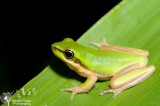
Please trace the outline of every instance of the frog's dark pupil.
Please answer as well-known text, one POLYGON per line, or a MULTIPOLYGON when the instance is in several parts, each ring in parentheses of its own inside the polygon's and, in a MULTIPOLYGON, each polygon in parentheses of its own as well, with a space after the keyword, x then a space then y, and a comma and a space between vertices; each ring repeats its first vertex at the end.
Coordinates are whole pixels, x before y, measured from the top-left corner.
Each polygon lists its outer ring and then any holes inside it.
POLYGON ((70 50, 65 50, 65 55, 67 59, 70 59, 74 57, 74 52, 70 50))

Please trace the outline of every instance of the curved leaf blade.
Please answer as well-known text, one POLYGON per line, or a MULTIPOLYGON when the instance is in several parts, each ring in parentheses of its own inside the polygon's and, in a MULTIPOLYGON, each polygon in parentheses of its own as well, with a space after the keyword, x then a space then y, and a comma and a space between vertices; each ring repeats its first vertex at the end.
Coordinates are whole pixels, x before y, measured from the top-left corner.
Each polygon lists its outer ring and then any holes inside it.
MULTIPOLYGON (((21 100, 20 104, 26 102, 22 100, 29 100, 30 104, 27 105, 38 106, 55 106, 59 105, 68 106, 82 106, 80 105, 86 106, 90 105, 101 106, 105 105, 114 106, 120 105, 127 106, 136 106, 140 104, 147 106, 153 105, 156 106, 160 105, 160 83, 156 83, 159 79, 160 75, 159 70, 160 72, 160 65, 159 67, 160 59, 160 46, 159 48, 160 42, 160 30, 159 32, 160 24, 160 5, 159 7, 160 1, 158 0, 124 0, 107 14, 104 16, 80 38, 79 38, 77 42, 87 46, 93 47, 87 44, 90 42, 101 42, 102 37, 106 37, 108 42, 111 44, 113 44, 143 49, 147 49, 150 53, 149 58, 149 64, 153 64, 156 66, 156 70, 154 74, 148 79, 139 85, 125 91, 119 95, 114 99, 112 99, 112 94, 107 94, 103 96, 99 96, 100 91, 106 89, 109 85, 109 81, 103 82, 97 82, 92 90, 87 94, 82 94, 76 95, 73 101, 69 100, 71 93, 64 92, 60 92, 60 89, 72 86, 71 82, 77 84, 83 83, 84 79, 82 79, 68 68, 61 62, 55 59, 53 63, 44 69, 40 74, 30 81, 18 92, 14 95, 12 97, 10 101, 10 105, 18 105, 13 101, 17 100, 21 100)), ((3 104, 3 106, 7 106, 7 104, 3 104)))

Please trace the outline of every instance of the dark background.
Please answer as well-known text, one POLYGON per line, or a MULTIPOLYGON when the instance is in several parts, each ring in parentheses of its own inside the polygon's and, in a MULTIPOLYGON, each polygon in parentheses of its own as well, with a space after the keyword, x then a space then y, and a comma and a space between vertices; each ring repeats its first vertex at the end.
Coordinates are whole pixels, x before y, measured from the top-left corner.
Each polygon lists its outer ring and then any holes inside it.
POLYGON ((22 1, 0 1, 0 27, 1 25, 0 32, 0 93, 9 91, 10 92, 19 89, 30 80, 39 73, 49 64, 53 56, 50 47, 50 45, 56 41, 59 41, 66 37, 71 37, 75 40, 78 38, 106 13, 117 4, 121 0, 100 0, 84 1, 80 0, 70 1, 66 0, 65 3, 63 0, 35 1, 26 1, 20 0, 22 1))

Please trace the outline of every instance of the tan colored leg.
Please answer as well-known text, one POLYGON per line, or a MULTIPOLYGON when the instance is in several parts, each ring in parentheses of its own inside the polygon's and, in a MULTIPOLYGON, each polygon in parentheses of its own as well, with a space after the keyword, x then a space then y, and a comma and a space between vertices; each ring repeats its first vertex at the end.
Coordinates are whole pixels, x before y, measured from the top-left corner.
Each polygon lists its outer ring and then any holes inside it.
POLYGON ((114 98, 120 93, 124 90, 131 87, 136 85, 140 83, 146 79, 153 74, 153 73, 155 69, 155 67, 153 66, 149 66, 141 68, 128 71, 125 71, 128 73, 122 73, 124 74, 119 73, 120 75, 121 76, 117 75, 117 76, 112 78, 110 82, 111 82, 111 89, 106 90, 101 93, 100 94, 100 95, 104 95, 103 94, 111 92, 114 93, 113 98, 114 98), (119 79, 121 77, 122 79, 122 77, 124 78, 124 82, 119 83, 115 84, 119 79), (135 71, 135 74, 137 73, 137 75, 135 75, 135 77, 134 76, 130 76, 126 77, 126 74, 134 74, 135 71), (138 71, 139 71, 141 72, 138 73, 138 71))
POLYGON ((110 45, 106 43, 106 39, 104 37, 101 43, 95 43, 97 42, 90 43, 93 45, 97 47, 101 50, 105 50, 103 51, 107 50, 116 51, 127 52, 135 54, 143 55, 144 56, 148 56, 149 54, 149 52, 145 50, 138 49, 125 47, 120 46, 110 45))
POLYGON ((97 80, 97 77, 93 76, 89 76, 85 82, 83 84, 79 86, 75 86, 72 88, 65 88, 60 91, 64 92, 62 91, 67 91, 72 92, 71 99, 72 100, 76 94, 80 93, 87 92, 91 89, 97 80))

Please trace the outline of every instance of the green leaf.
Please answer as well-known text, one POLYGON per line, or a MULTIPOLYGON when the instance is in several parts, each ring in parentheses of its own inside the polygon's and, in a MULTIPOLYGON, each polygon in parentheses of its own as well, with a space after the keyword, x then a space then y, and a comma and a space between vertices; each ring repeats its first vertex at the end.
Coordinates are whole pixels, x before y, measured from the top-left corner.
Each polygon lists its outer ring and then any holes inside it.
MULTIPOLYGON (((116 106, 120 105, 127 106, 136 106, 140 105, 147 106, 160 106, 160 83, 158 82, 160 78, 160 72, 159 74, 160 68, 159 64, 160 62, 160 5, 160 0, 124 0, 103 17, 85 33, 79 38, 77 42, 84 45, 91 47, 88 43, 93 41, 98 42, 102 41, 102 37, 106 37, 109 44, 113 44, 118 45, 130 47, 144 49, 148 50, 150 52, 149 59, 149 64, 152 64, 156 66, 156 71, 151 77, 140 84, 124 91, 120 94, 114 99, 112 99, 113 94, 107 94, 103 96, 99 96, 100 92, 105 89, 109 87, 109 81, 101 82, 97 82, 91 91, 87 94, 80 94, 76 95, 72 101, 70 99, 71 93, 67 92, 60 92, 60 89, 72 86, 72 83, 77 84, 77 85, 83 83, 86 79, 80 77, 74 72, 69 69, 65 64, 57 59, 53 59, 52 64, 45 68, 40 74, 30 81, 20 90, 11 97, 10 102, 10 106, 15 106, 21 103, 21 105, 25 105, 38 106, 90 106, 88 105, 97 106, 116 106)), ((7 106, 7 103, 4 103, 3 106, 7 106)))

